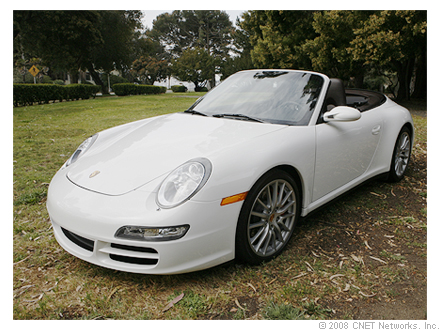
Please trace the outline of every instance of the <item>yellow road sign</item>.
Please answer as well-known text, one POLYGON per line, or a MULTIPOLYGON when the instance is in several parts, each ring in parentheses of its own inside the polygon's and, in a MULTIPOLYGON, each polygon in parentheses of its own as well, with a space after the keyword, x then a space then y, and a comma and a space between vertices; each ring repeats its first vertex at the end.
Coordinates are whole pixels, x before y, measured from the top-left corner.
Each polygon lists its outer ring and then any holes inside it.
POLYGON ((37 76, 40 71, 34 64, 29 70, 30 73, 35 77, 37 76))

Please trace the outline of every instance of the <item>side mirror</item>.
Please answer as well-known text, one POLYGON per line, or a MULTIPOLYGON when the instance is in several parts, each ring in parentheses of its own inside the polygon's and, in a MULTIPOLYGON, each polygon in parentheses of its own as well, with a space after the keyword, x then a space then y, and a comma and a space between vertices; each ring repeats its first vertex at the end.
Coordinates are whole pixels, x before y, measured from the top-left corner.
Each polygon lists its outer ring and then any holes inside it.
POLYGON ((345 106, 338 106, 327 112, 323 114, 323 120, 326 122, 335 121, 339 121, 343 122, 348 121, 355 121, 362 117, 360 111, 354 108, 345 106))

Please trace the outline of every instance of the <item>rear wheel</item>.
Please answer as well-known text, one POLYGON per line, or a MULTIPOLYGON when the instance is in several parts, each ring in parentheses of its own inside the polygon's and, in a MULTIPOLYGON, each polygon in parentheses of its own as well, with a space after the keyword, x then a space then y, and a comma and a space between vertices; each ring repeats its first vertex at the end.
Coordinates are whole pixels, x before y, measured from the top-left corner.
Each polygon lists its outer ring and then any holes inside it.
POLYGON ((236 256, 240 261, 252 264, 257 264, 271 259, 280 254, 287 244, 291 237, 299 215, 299 202, 300 198, 299 193, 295 180, 285 172, 280 170, 274 170, 261 177, 250 191, 243 205, 238 221, 236 237, 236 256))
POLYGON ((400 132, 395 145, 393 152, 392 160, 389 175, 389 181, 394 182, 400 181, 403 177, 407 169, 410 158, 411 152, 411 132, 405 125, 400 132))

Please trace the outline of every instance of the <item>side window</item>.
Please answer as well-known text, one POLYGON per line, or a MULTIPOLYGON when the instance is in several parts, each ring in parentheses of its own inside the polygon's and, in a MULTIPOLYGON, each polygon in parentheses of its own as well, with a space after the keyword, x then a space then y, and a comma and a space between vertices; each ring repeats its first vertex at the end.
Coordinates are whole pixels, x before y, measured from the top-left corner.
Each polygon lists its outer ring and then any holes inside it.
POLYGON ((347 104, 345 89, 342 79, 332 78, 330 80, 330 84, 328 88, 324 104, 319 117, 317 124, 321 123, 323 122, 322 117, 324 113, 338 106, 346 106, 347 104))

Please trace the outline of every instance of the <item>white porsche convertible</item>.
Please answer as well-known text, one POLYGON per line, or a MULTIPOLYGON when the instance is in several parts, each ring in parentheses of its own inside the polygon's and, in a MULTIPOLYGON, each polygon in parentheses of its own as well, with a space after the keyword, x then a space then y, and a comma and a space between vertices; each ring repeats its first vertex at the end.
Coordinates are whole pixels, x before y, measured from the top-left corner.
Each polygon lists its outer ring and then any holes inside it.
POLYGON ((288 243, 298 219, 367 180, 380 175, 387 175, 389 180, 398 181, 404 176, 410 158, 414 129, 410 113, 380 93, 370 91, 345 89, 341 81, 318 73, 289 70, 251 70, 236 73, 197 101, 186 111, 137 121, 100 132, 85 140, 52 179, 48 192, 47 205, 57 241, 68 252, 90 263, 122 271, 152 274, 176 274, 204 269, 235 259, 252 264, 267 261, 281 253, 288 243))

